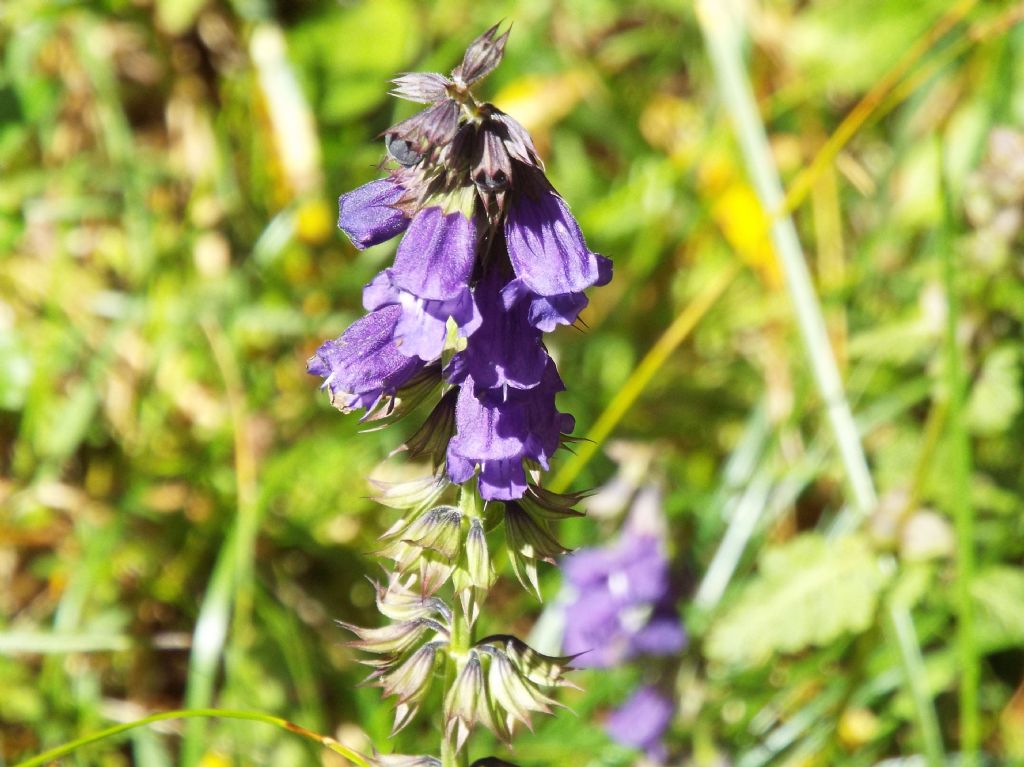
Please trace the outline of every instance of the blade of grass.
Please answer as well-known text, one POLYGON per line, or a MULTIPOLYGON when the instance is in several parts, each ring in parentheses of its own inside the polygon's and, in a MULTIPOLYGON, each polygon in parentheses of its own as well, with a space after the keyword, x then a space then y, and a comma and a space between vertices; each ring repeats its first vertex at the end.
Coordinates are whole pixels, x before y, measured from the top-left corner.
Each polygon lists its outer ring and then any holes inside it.
POLYGON ((623 417, 629 410, 674 350, 686 339, 700 321, 715 304, 739 272, 741 266, 734 264, 729 268, 717 274, 668 326, 601 414, 575 452, 562 466, 551 481, 550 487, 555 492, 562 492, 568 488, 599 449, 623 417))
MULTIPOLYGON (((189 709, 203 709, 212 701, 218 664, 226 649, 229 621, 233 626, 235 638, 245 640, 251 624, 253 593, 253 558, 259 519, 256 478, 256 464, 247 430, 247 408, 241 374, 227 338, 215 320, 207 318, 201 323, 222 376, 230 409, 233 429, 237 511, 234 525, 219 554, 195 627, 185 700, 189 709)), ((186 726, 181 763, 187 767, 196 764, 201 756, 206 728, 204 722, 196 718, 186 726)))
MULTIPOLYGON (((822 310, 815 292, 793 221, 787 213, 773 219, 770 234, 780 261, 814 380, 824 405, 855 508, 862 519, 870 513, 877 501, 875 489, 829 339, 822 310)), ((725 4, 714 0, 698 0, 697 12, 703 35, 723 100, 730 114, 751 179, 765 212, 784 211, 785 200, 782 186, 742 59, 739 21, 725 4)), ((902 606, 891 605, 888 617, 892 624, 907 682, 913 698, 919 735, 929 767, 940 767, 944 761, 942 741, 935 711, 921 676, 923 663, 911 616, 902 606)), ((888 570, 896 566, 890 559, 880 563, 888 570)))
POLYGON ((160 712, 135 721, 118 724, 59 746, 14 765, 14 767, 41 767, 82 748, 156 722, 175 719, 189 719, 216 718, 255 721, 265 723, 307 738, 340 755, 359 767, 370 767, 366 757, 358 752, 345 746, 333 738, 316 733, 284 719, 259 712, 234 710, 206 709, 188 709, 160 712))
MULTIPOLYGON (((975 543, 974 514, 970 496, 970 476, 972 472, 971 448, 964 417, 965 384, 963 354, 957 335, 960 313, 960 305, 956 275, 957 265, 953 251, 953 205, 945 174, 940 171, 943 219, 940 237, 944 287, 947 305, 945 336, 945 372, 947 395, 947 420, 952 448, 950 469, 956 491, 952 499, 952 509, 956 533, 956 577, 957 651, 960 676, 960 753, 962 767, 975 767, 979 764, 980 722, 979 700, 980 661, 975 638, 974 600, 972 596, 972 583, 975 567, 975 543)), ((943 154, 939 143, 937 152, 941 170, 943 154)))

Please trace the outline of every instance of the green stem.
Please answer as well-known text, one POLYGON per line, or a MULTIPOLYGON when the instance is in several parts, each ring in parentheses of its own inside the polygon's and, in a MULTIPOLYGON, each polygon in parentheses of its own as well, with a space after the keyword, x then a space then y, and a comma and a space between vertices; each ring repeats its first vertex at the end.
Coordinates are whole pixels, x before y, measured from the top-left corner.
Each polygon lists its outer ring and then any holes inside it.
MULTIPOLYGON (((466 657, 474 641, 474 627, 459 605, 454 605, 448 649, 444 675, 443 699, 447 699, 448 693, 454 683, 461 664, 466 657)), ((481 518, 483 514, 483 501, 477 489, 475 477, 461 488, 459 502, 460 511, 468 518, 481 518)), ((454 739, 442 734, 441 751, 441 759, 442 767, 468 767, 468 749, 465 745, 460 751, 456 750, 454 739)))
MULTIPOLYGON (((870 514, 877 502, 875 489, 829 339, 823 313, 814 288, 792 218, 784 213, 772 218, 770 234, 784 272, 789 293, 815 383, 826 410, 827 419, 837 446, 855 510, 862 521, 870 514)), ((768 215, 784 210, 785 198, 763 123, 758 112, 741 54, 740 26, 727 4, 716 0, 697 0, 698 16, 722 97, 731 115, 748 171, 763 208, 768 215)), ((929 767, 941 767, 944 760, 940 732, 935 711, 920 674, 923 663, 911 616, 902 606, 892 605, 888 614, 914 704, 918 729, 929 767)), ((893 569, 896 565, 891 560, 882 562, 884 568, 893 569)))
MULTIPOLYGON (((951 448, 951 470, 955 492, 952 499, 956 536, 957 652, 960 670, 960 746, 962 767, 976 767, 979 759, 980 733, 979 687, 980 683, 980 662, 975 640, 975 622, 972 584, 975 568, 975 544, 974 513, 970 495, 970 478, 972 470, 971 447, 963 416, 965 391, 963 353, 957 338, 960 310, 960 304, 956 281, 956 265, 953 250, 953 223, 952 204, 947 184, 942 184, 944 218, 941 239, 944 287, 947 299, 947 317, 945 337, 945 368, 951 448)), ((939 146, 940 165, 942 153, 939 146)))
POLYGON ((70 754, 81 748, 116 736, 134 729, 160 721, 175 719, 220 718, 263 722, 297 734, 315 741, 360 767, 370 767, 367 758, 358 752, 343 745, 332 738, 318 734, 284 719, 258 712, 214 709, 190 709, 160 712, 132 722, 119 724, 59 746, 13 766, 16 767, 41 767, 70 754))

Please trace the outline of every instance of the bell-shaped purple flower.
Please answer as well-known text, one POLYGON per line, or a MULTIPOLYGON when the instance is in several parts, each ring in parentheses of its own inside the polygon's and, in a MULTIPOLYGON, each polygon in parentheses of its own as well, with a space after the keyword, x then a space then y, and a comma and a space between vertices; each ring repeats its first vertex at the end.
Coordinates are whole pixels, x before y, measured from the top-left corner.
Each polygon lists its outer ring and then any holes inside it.
POLYGON ((506 399, 497 402, 487 391, 478 391, 472 378, 466 378, 462 383, 456 407, 456 434, 448 445, 447 470, 450 479, 458 484, 468 481, 479 467, 479 491, 484 500, 512 500, 522 497, 528 487, 522 461, 528 459, 536 462, 546 469, 550 457, 559 446, 562 433, 570 433, 575 423, 571 416, 557 411, 554 395, 565 389, 553 363, 549 363, 540 384, 528 390, 506 390, 506 399))
POLYGON ((365 308, 372 311, 383 306, 396 305, 401 307, 401 315, 396 327, 395 336, 402 354, 428 361, 436 359, 441 355, 446 335, 446 324, 449 317, 454 320, 463 336, 469 336, 479 324, 479 317, 469 284, 475 257, 476 232, 473 222, 460 212, 445 214, 438 206, 423 209, 414 219, 398 248, 394 265, 377 276, 365 289, 363 298, 365 308))
POLYGON ((405 194, 404 188, 390 179, 380 179, 366 184, 339 197, 339 212, 338 225, 346 234, 357 248, 363 249, 386 241, 405 231, 409 224, 409 218, 399 209, 394 207, 405 194))
POLYGON ((395 329, 401 314, 401 307, 389 306, 370 313, 354 323, 338 339, 326 341, 307 362, 308 373, 324 377, 322 388, 328 388, 333 405, 345 412, 358 408, 370 408, 383 396, 391 396, 425 366, 420 360, 406 356, 399 351, 394 339, 395 329))
POLYGON ((530 303, 529 313, 534 326, 550 331, 557 324, 572 324, 586 303, 583 291, 592 286, 606 284, 611 278, 612 269, 610 260, 589 250, 578 225, 564 200, 551 188, 525 190, 516 196, 509 207, 504 228, 508 254, 517 278, 505 290, 506 304, 528 299, 530 303))
POLYGON ((473 294, 482 320, 466 349, 454 356, 447 375, 451 382, 458 383, 468 374, 477 389, 529 389, 540 383, 549 364, 550 358, 541 343, 541 332, 529 322, 528 306, 524 301, 506 309, 501 292, 503 280, 498 270, 491 270, 478 284, 473 294))
POLYGON ((667 562, 658 539, 651 535, 638 535, 628 530, 610 547, 582 550, 566 558, 564 565, 565 578, 575 592, 574 601, 567 606, 564 648, 567 653, 581 653, 576 665, 594 667, 609 667, 639 654, 665 655, 680 651, 685 644, 685 634, 675 612, 667 562))
POLYGON ((606 731, 613 740, 623 745, 640 748, 647 752, 648 757, 656 762, 664 762, 666 755, 662 739, 670 724, 676 708, 671 699, 653 687, 646 686, 638 689, 623 706, 612 713, 606 724, 606 731))

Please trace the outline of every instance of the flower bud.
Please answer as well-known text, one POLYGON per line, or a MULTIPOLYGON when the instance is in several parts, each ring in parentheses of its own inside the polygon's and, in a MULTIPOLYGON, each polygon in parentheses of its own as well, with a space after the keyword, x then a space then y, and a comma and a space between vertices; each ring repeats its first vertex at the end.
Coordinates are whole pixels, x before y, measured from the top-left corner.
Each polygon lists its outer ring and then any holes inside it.
POLYGON ((418 579, 414 573, 404 577, 392 572, 389 576, 389 583, 385 586, 375 583, 377 610, 389 619, 397 621, 409 621, 421 618, 433 618, 447 629, 450 625, 452 616, 450 608, 441 600, 435 597, 425 597, 420 590, 413 589, 418 579))
POLYGON ((391 81, 394 86, 390 94, 396 97, 415 102, 427 104, 435 102, 447 97, 447 88, 452 85, 451 81, 442 75, 435 73, 406 73, 396 78, 391 81))
POLYGON ((437 622, 426 618, 395 623, 379 628, 365 628, 338 621, 339 625, 355 634, 359 639, 348 642, 348 646, 368 652, 379 654, 400 655, 418 643, 428 631, 433 631, 447 639, 448 631, 437 622))
POLYGON ((393 541, 379 553, 395 561, 399 572, 404 573, 416 566, 419 572, 423 594, 432 594, 448 580, 456 566, 458 556, 462 547, 462 515, 456 507, 441 506, 419 515, 397 530, 393 527, 384 537, 393 541))
POLYGON ((444 646, 445 642, 428 642, 399 663, 375 671, 370 678, 383 689, 384 697, 398 696, 392 736, 405 727, 416 714, 422 701, 429 692, 435 673, 439 649, 444 646))
POLYGON ((521 640, 511 635, 493 635, 480 640, 476 643, 477 647, 487 646, 503 651, 521 675, 534 684, 551 687, 577 687, 564 678, 564 673, 572 669, 571 664, 576 656, 548 656, 534 650, 521 640))
POLYGON ((495 725, 490 709, 486 688, 486 681, 479 654, 471 650, 463 661, 456 677, 445 698, 444 707, 445 733, 448 738, 454 740, 456 751, 461 750, 473 727, 480 722, 493 732, 495 725))
POLYGON ((479 518, 475 518, 470 521, 470 527, 464 548, 469 579, 473 586, 483 589, 489 589, 492 583, 494 575, 490 565, 489 553, 483 523, 479 518))
POLYGON ((493 581, 494 575, 490 565, 490 559, 483 522, 480 518, 471 518, 469 522, 469 531, 457 566, 452 577, 454 590, 460 601, 463 611, 471 625, 475 623, 479 613, 480 605, 493 581))
POLYGON ((493 26, 473 41, 466 50, 463 61, 452 73, 453 77, 458 84, 465 85, 470 85, 482 79, 492 72, 500 63, 504 54, 504 49, 511 29, 499 36, 498 33, 500 23, 493 26))
MULTIPOLYGON (((370 480, 371 485, 379 492, 372 499, 384 506, 395 509, 420 511, 430 507, 434 504, 448 485, 447 479, 440 475, 433 475, 399 483, 389 483, 376 480, 370 480)), ((404 519, 398 522, 392 529, 405 523, 404 519)))
POLYGON ((488 673, 488 693, 494 708, 502 708, 506 713, 506 726, 511 734, 517 721, 532 730, 530 716, 531 712, 551 714, 551 707, 558 704, 539 690, 537 686, 526 679, 503 651, 491 649, 488 673))

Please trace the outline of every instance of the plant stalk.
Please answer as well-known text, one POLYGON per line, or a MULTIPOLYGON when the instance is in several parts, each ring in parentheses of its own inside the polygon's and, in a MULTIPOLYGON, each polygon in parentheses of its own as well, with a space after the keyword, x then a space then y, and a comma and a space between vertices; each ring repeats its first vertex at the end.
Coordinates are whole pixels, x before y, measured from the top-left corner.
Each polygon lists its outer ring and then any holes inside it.
MULTIPOLYGON (((980 661, 975 639, 975 621, 972 585, 975 568, 975 536, 974 513, 970 495, 970 479, 972 471, 971 448, 964 417, 965 381, 962 349, 957 339, 960 311, 960 303, 956 280, 956 265, 953 250, 953 213, 948 184, 942 183, 943 222, 940 251, 942 255, 944 288, 947 302, 945 338, 945 368, 949 433, 951 444, 951 470, 956 490, 952 499, 956 546, 957 655, 960 674, 960 754, 962 767, 977 767, 979 762, 980 728, 979 688, 980 684, 980 661)), ((941 172, 942 152, 941 143, 938 147, 941 178, 945 181, 945 174, 941 172)))

